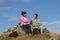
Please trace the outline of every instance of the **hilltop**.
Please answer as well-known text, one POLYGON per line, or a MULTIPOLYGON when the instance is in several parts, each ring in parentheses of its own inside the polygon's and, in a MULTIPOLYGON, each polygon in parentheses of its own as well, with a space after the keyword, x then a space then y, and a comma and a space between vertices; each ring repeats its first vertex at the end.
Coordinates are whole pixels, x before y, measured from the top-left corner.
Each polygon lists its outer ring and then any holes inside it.
POLYGON ((0 36, 0 40, 60 40, 60 34, 58 35, 54 34, 56 33, 51 32, 46 28, 44 28, 44 32, 45 33, 36 35, 32 36, 34 35, 30 36, 26 36, 23 31, 19 31, 19 30, 23 30, 20 28, 19 22, 18 25, 14 26, 12 29, 8 29, 6 32, 2 32, 4 33, 0 36), (17 37, 8 37, 8 36, 11 32, 15 32, 13 31, 17 31, 19 32, 19 36, 17 37))

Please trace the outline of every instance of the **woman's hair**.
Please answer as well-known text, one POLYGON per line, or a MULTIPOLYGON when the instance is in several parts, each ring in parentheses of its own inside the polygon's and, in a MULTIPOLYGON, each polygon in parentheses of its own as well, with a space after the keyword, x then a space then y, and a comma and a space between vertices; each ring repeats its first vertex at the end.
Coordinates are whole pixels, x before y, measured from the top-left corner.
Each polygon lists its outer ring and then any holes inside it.
POLYGON ((34 15, 38 16, 38 14, 36 12, 34 15))
POLYGON ((27 14, 27 12, 23 11, 22 10, 21 15, 27 14))

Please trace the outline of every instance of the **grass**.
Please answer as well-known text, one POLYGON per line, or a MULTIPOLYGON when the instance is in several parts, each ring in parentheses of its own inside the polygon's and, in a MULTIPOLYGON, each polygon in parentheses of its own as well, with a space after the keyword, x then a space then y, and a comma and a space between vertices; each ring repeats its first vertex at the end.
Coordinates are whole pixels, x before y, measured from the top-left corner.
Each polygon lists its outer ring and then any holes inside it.
POLYGON ((1 36, 0 39, 1 40, 47 40, 52 36, 50 36, 48 32, 48 34, 46 33, 42 34, 40 34, 32 36, 20 35, 22 36, 14 37, 10 37, 6 36, 6 37, 1 36))
MULTIPOLYGON (((34 35, 30 36, 23 35, 16 37, 8 37, 8 36, 7 34, 4 38, 4 36, 0 36, 0 40, 48 40, 54 37, 56 37, 55 34, 51 35, 51 33, 45 32, 46 33, 36 35, 32 36, 34 35)), ((57 36, 60 40, 60 36, 58 35, 57 36)))
MULTIPOLYGON (((52 38, 58 37, 60 40, 60 34, 56 36, 56 34, 49 32, 45 27, 44 32, 43 34, 33 35, 35 36, 31 35, 33 36, 29 36, 23 35, 23 34, 17 37, 8 37, 8 35, 7 35, 11 30, 10 29, 1 36, 0 35, 0 40, 48 40, 52 38), (48 31, 48 32, 47 33, 47 31, 48 31)), ((20 32, 24 33, 23 32, 21 28, 20 27, 20 30, 18 25, 17 27, 12 30, 16 30, 17 29, 18 30, 19 28, 20 32)))

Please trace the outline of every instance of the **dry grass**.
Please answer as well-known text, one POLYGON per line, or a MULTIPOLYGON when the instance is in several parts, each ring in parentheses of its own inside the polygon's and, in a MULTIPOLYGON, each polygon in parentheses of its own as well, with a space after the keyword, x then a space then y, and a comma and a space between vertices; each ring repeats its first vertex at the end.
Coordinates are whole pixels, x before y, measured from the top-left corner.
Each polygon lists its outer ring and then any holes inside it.
MULTIPOLYGON (((32 36, 23 35, 16 37, 12 37, 4 36, 6 37, 1 36, 0 39, 1 40, 49 40, 50 38, 54 38, 55 36, 54 37, 55 34, 50 35, 52 34, 50 33, 44 32, 46 33, 42 34, 34 35, 35 36, 31 35, 32 36)), ((57 35, 58 38, 60 38, 60 35, 57 35)))
POLYGON ((7 37, 9 36, 4 37, 0 37, 0 40, 48 40, 50 37, 50 35, 45 33, 44 34, 40 34, 32 36, 33 35, 29 36, 25 35, 20 36, 13 38, 15 37, 7 37))
MULTIPOLYGON (((9 30, 6 32, 1 36, 0 35, 0 40, 48 40, 52 38, 55 38, 55 36, 56 38, 56 34, 49 32, 47 32, 47 29, 44 29, 44 33, 43 34, 33 35, 35 36, 31 35, 33 36, 21 35, 17 37, 8 37, 7 33, 8 34, 11 30, 9 30)), ((19 25, 15 28, 12 29, 14 30, 18 29, 16 30, 21 30, 20 33, 21 31, 22 33, 22 29, 19 28, 19 25)), ((60 34, 58 35, 57 36, 60 40, 60 34)))

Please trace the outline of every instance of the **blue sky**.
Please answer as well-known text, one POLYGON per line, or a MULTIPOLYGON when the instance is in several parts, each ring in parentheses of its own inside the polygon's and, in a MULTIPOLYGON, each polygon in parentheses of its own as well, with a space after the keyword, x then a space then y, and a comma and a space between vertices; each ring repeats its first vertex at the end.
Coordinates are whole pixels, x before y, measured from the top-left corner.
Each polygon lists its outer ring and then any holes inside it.
POLYGON ((38 13, 39 14, 39 18, 43 26, 50 30, 51 31, 58 34, 60 33, 60 0, 0 0, 0 33, 4 32, 5 31, 10 28, 13 28, 13 26, 18 25, 16 24, 20 22, 20 18, 21 14, 20 16, 21 12, 21 11, 25 11, 29 14, 27 14, 30 21, 32 18, 34 13, 38 13))

